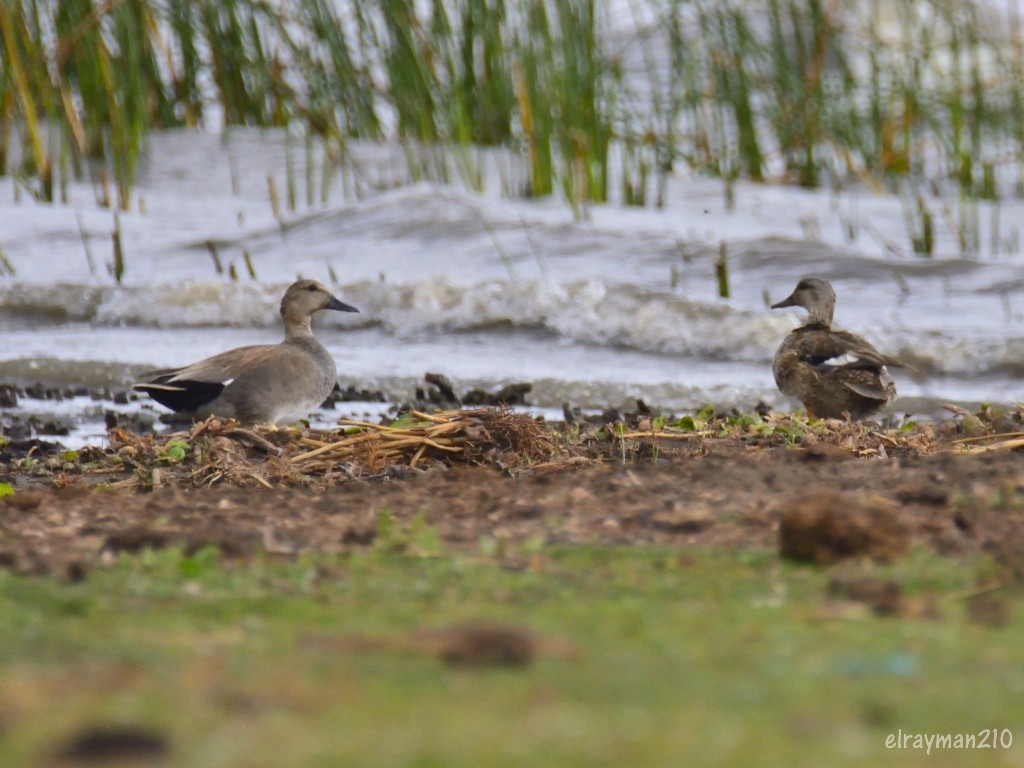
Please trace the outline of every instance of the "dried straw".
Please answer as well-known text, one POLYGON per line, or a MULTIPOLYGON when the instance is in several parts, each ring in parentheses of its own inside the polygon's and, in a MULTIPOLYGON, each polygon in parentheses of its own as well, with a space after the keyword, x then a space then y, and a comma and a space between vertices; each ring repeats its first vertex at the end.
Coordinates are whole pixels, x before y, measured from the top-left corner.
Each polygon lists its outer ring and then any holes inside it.
POLYGON ((413 411, 408 415, 418 421, 409 425, 383 425, 348 419, 338 420, 343 431, 329 434, 326 439, 306 435, 299 439, 298 443, 311 449, 288 457, 288 463, 303 474, 321 474, 342 460, 354 463, 357 474, 374 473, 396 465, 416 467, 422 462, 430 460, 444 462, 495 463, 505 467, 519 467, 538 462, 548 462, 556 455, 557 447, 551 433, 529 416, 503 410, 478 409, 446 411, 434 414, 413 411))

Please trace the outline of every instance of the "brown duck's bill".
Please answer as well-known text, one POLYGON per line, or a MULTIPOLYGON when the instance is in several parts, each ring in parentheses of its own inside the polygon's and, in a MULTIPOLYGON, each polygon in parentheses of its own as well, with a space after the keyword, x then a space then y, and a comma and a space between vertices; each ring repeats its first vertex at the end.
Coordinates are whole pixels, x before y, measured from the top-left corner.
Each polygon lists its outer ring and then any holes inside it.
POLYGON ((354 312, 359 313, 358 309, 350 305, 344 303, 333 297, 331 299, 325 309, 348 312, 354 312))

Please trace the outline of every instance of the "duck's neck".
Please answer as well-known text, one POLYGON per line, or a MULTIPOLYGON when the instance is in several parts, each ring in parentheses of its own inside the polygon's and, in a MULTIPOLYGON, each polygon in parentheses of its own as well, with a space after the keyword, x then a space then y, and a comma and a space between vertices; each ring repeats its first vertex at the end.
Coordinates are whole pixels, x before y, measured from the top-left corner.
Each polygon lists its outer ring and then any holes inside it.
POLYGON ((822 326, 826 328, 831 328, 834 311, 834 306, 831 304, 823 304, 813 306, 808 308, 809 316, 806 325, 822 326))
POLYGON ((311 338, 313 335, 311 325, 311 320, 309 316, 301 317, 283 317, 285 329, 285 341, 302 338, 311 338))

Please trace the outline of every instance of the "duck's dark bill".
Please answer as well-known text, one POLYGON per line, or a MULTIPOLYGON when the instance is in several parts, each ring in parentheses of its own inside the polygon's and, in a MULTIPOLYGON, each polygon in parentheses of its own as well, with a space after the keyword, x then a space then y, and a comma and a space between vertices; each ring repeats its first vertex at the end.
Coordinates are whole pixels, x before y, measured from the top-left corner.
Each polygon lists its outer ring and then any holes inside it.
POLYGON ((350 305, 344 303, 335 298, 332 297, 330 302, 325 309, 349 312, 354 312, 359 313, 358 309, 350 305))
POLYGON ((793 306, 797 306, 794 300, 794 296, 790 294, 790 296, 783 300, 775 304, 771 305, 771 309, 779 308, 783 308, 793 306))

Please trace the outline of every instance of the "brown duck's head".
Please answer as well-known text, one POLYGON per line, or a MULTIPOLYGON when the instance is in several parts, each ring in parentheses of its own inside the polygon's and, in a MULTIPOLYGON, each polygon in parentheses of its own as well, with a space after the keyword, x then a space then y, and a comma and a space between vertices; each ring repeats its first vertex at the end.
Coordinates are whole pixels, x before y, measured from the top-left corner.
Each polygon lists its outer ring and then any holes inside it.
POLYGON ((316 280, 304 279, 295 282, 287 289, 282 299, 280 307, 280 314, 286 321, 291 320, 299 321, 306 320, 315 312, 326 309, 349 312, 359 312, 356 308, 346 304, 334 297, 326 286, 316 280))
POLYGON ((809 323, 820 323, 830 326, 832 321, 836 299, 836 295, 830 283, 822 278, 810 277, 802 278, 790 296, 777 303, 772 305, 771 309, 799 306, 805 308, 809 313, 809 323))

